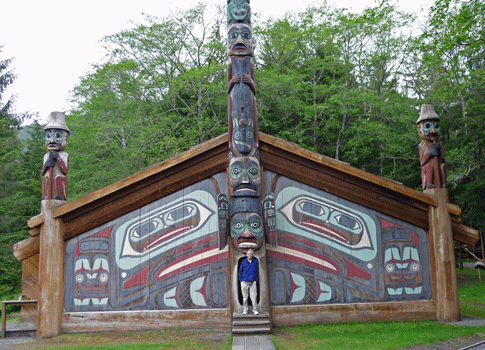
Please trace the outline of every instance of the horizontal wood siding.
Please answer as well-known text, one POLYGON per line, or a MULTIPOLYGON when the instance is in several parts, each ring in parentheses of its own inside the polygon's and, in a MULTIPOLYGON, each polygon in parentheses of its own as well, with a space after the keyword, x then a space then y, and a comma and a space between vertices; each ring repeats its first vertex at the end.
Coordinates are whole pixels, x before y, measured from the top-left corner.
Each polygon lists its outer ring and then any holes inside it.
POLYGON ((127 331, 156 330, 168 328, 182 328, 219 329, 230 328, 232 323, 232 315, 230 309, 218 309, 163 311, 134 311, 112 312, 81 312, 63 313, 63 322, 62 333, 112 331, 127 331))
POLYGON ((272 325, 279 327, 293 326, 307 323, 314 323, 318 324, 340 322, 359 322, 392 321, 436 320, 435 302, 432 300, 423 300, 425 301, 401 302, 362 303, 346 304, 338 304, 315 306, 275 306, 271 307, 272 325))

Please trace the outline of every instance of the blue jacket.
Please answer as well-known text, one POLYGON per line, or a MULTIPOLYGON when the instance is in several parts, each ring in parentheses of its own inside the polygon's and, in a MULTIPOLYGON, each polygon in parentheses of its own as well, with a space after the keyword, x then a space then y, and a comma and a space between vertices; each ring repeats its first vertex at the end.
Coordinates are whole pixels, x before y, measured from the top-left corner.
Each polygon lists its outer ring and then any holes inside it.
POLYGON ((259 271, 258 262, 257 260, 253 258, 250 264, 247 258, 241 263, 239 271, 239 281, 247 281, 245 282, 254 281, 258 281, 259 277, 259 271))

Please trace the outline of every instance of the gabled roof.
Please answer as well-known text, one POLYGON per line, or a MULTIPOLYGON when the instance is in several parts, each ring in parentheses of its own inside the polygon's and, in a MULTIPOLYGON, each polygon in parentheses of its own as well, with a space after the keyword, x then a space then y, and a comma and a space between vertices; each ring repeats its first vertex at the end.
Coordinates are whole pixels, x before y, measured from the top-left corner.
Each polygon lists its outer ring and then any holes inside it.
MULTIPOLYGON (((293 179, 421 227, 425 230, 429 229, 428 215, 429 207, 438 205, 436 197, 407 187, 400 183, 374 175, 331 158, 304 149, 292 143, 259 132, 259 144, 261 164, 263 168, 293 179)), ((210 176, 226 170, 228 166, 228 135, 225 134, 194 147, 187 151, 170 159, 154 165, 126 178, 84 196, 55 209, 54 217, 63 219, 65 228, 64 239, 68 240, 96 227, 210 176)), ((33 237, 16 244, 14 248, 14 254, 20 261, 39 252, 39 229, 44 220, 45 215, 41 214, 27 221, 33 237)), ((452 223, 454 239, 473 246, 478 240, 478 232, 461 224, 458 216, 462 212, 458 206, 449 203, 448 210, 453 218, 452 223)))

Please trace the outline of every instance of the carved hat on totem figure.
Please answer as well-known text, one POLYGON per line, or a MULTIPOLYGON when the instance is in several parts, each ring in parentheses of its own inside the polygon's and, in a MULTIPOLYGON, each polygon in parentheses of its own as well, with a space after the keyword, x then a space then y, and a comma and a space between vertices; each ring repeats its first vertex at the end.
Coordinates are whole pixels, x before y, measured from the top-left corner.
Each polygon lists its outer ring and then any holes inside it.
POLYGON ((44 129, 46 133, 45 143, 48 150, 51 151, 64 151, 67 146, 68 137, 70 133, 70 129, 67 127, 65 117, 65 112, 52 112, 49 117, 49 120, 44 129))
POLYGON ((262 217, 262 203, 258 197, 231 197, 230 214, 231 240, 235 248, 242 253, 246 254, 247 249, 257 250, 261 247, 264 241, 264 231, 262 217))
POLYGON ((418 133, 421 139, 423 140, 432 142, 438 140, 440 132, 440 118, 435 111, 433 104, 423 104, 421 107, 421 111, 420 116, 416 122, 418 126, 418 133))

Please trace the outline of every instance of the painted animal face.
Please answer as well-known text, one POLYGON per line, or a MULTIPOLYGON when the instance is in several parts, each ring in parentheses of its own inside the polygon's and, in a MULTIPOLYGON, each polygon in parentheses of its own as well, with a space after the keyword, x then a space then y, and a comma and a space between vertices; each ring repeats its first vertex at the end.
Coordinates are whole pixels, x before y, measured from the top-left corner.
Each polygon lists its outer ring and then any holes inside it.
POLYGON ((228 56, 252 56, 253 54, 255 41, 252 35, 252 31, 250 26, 240 23, 232 25, 228 31, 228 56))
POLYGON ((418 250, 416 247, 404 245, 400 244, 387 248, 384 253, 385 275, 386 292, 391 297, 406 295, 410 295, 421 294, 422 290, 422 282, 420 276, 421 267, 418 250))
POLYGON ((46 146, 49 151, 57 151, 57 152, 65 150, 67 146, 68 138, 69 133, 67 131, 60 129, 47 129, 46 131, 46 135, 45 142, 46 146))
POLYGON ((231 196, 260 196, 261 177, 259 160, 255 157, 238 157, 230 159, 230 173, 229 180, 230 182, 231 196))
POLYGON ((421 121, 418 125, 418 131, 419 135, 422 140, 426 140, 430 142, 436 141, 439 139, 440 133, 440 124, 439 120, 423 120, 425 121, 421 121))
POLYGON ((264 239, 264 235, 262 219, 261 215, 253 212, 247 213, 236 213, 231 219, 231 237, 234 247, 239 251, 245 253, 249 249, 257 250, 262 246, 264 239))
POLYGON ((232 111, 233 131, 233 138, 235 145, 237 151, 241 154, 248 154, 252 150, 252 146, 254 141, 254 124, 253 115, 252 111, 248 110, 247 111, 242 110, 242 111, 232 111))
POLYGON ((242 22, 246 20, 249 24, 251 22, 250 17, 250 8, 248 0, 233 0, 228 2, 227 9, 227 21, 230 22, 233 20, 237 22, 242 22))
POLYGON ((96 256, 92 259, 88 256, 79 256, 75 262, 74 269, 74 284, 77 290, 73 299, 75 306, 89 306, 90 302, 94 306, 103 306, 107 305, 108 301, 109 286, 110 274, 109 263, 105 256, 96 256))

